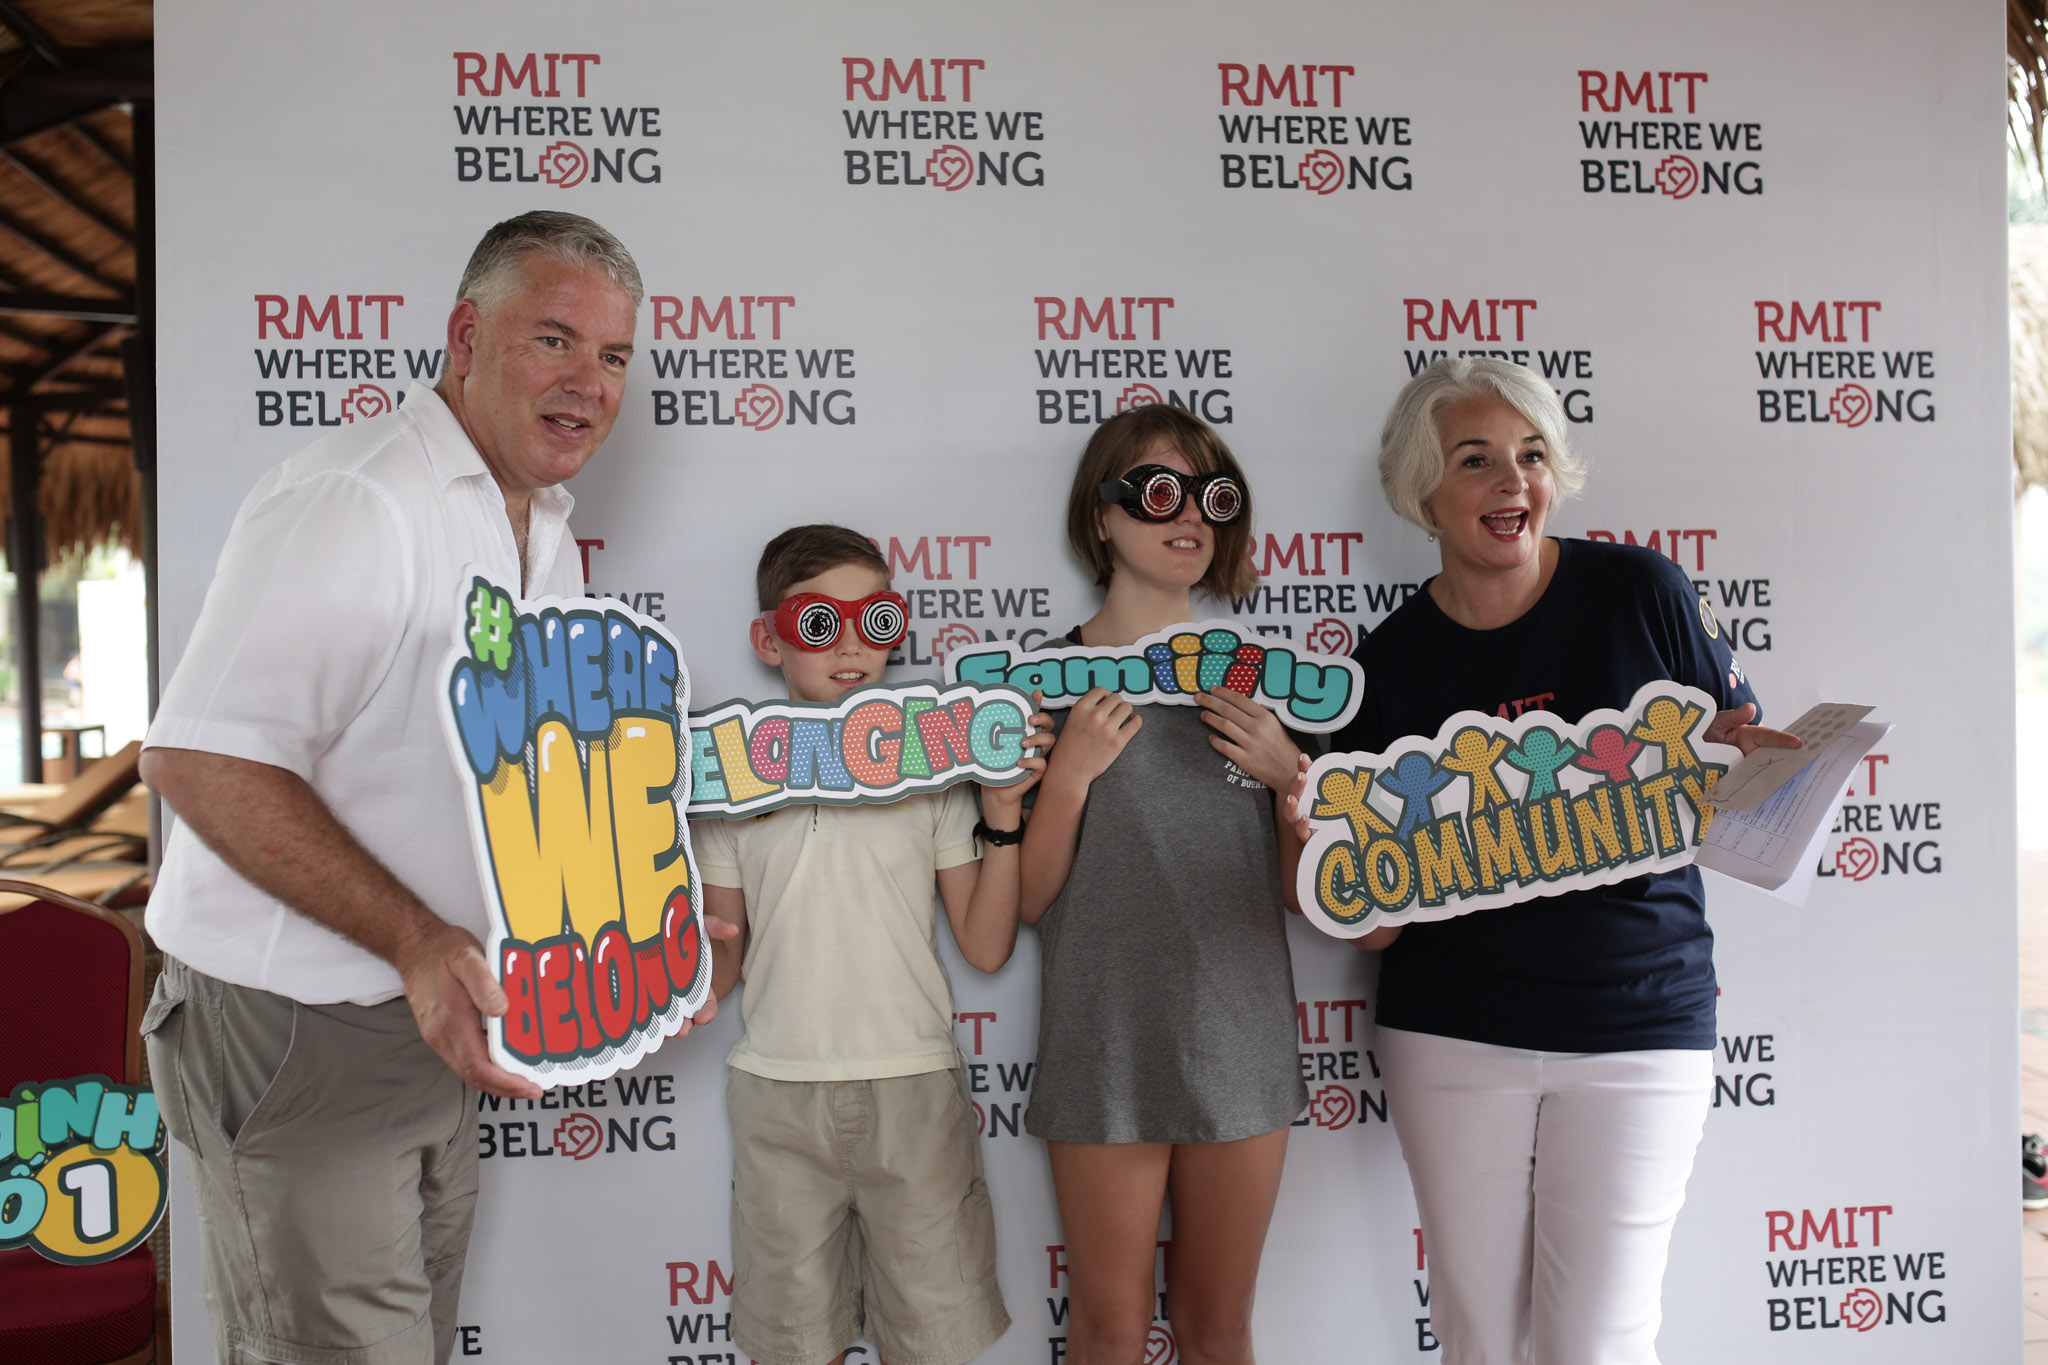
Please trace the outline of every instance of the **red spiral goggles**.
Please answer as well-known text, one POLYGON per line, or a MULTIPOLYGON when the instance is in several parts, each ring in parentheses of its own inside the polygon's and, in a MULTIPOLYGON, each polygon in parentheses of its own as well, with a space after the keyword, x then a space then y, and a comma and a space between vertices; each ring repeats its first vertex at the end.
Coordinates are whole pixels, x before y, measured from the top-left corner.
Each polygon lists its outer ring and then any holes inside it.
POLYGON ((841 639, 842 631, 850 627, 864 644, 877 649, 890 649, 902 640, 907 628, 907 600, 899 594, 888 589, 851 603, 817 593, 796 594, 783 601, 774 611, 764 613, 760 619, 781 640, 801 650, 817 652, 832 648, 841 639))

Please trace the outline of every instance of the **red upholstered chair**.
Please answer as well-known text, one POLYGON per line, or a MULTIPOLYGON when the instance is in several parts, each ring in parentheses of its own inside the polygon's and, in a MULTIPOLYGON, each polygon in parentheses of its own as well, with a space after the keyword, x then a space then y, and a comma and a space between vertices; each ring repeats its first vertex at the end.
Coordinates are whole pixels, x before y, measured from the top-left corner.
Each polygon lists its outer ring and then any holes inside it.
MULTIPOLYGON (((140 1018, 143 1006, 143 947, 140 932, 120 914, 33 884, 0 880, 0 892, 34 896, 28 903, 0 912, 0 961, 9 964, 7 987, 0 994, 0 1095, 11 1094, 16 1084, 96 1073, 133 1085, 141 1080, 140 1018)), ((37 1365, 149 1365, 153 1360, 157 1278, 154 1258, 146 1243, 116 1260, 88 1266, 61 1265, 26 1247, 0 1253, 0 1362, 33 1362, 37 1365)))

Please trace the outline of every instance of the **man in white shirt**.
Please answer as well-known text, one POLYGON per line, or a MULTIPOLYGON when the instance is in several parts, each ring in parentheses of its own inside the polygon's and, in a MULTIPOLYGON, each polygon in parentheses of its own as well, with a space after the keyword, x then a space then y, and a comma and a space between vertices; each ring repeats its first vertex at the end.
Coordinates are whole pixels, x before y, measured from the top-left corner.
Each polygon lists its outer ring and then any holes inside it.
POLYGON ((479 944, 488 926, 460 788, 441 733, 438 666, 450 644, 459 575, 472 563, 531 595, 581 596, 580 560, 566 521, 573 499, 559 488, 601 446, 619 410, 643 287, 631 257, 607 230, 576 215, 535 211, 492 228, 470 258, 448 326, 447 371, 435 389, 415 384, 396 411, 334 432, 262 476, 237 514, 189 645, 162 698, 142 761, 144 778, 178 814, 146 923, 168 959, 144 1026, 166 1127, 189 1149, 199 1201, 207 1296, 222 1361, 414 1365, 448 1358, 478 1179, 472 1088, 531 1099, 540 1089, 489 1061, 481 1016, 507 1008, 479 944))

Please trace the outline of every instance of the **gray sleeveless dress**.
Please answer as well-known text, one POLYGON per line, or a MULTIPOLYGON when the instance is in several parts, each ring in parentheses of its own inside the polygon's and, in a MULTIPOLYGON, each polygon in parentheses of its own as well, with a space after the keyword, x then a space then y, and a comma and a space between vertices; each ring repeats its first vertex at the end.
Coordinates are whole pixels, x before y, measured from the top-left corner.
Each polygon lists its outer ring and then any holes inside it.
POLYGON ((1297 1059, 1297 1016, 1274 840, 1273 794, 1212 749, 1197 707, 1154 705, 1141 708, 1143 727, 1090 790, 1071 875, 1038 926, 1042 945, 1042 1015, 1027 1131, 1042 1138, 1079 1142, 1221 1142, 1272 1132, 1293 1123, 1308 1102, 1297 1059))

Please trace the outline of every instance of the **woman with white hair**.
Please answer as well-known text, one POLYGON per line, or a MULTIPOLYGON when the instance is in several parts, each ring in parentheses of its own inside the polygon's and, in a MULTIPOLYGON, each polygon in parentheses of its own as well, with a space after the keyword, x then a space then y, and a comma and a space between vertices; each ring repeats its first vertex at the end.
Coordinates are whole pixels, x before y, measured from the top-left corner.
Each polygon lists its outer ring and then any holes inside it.
MULTIPOLYGON (((1654 1362, 1667 1247, 1711 1099, 1716 987, 1699 871, 1691 866, 1451 919, 1379 930, 1358 944, 1383 949, 1378 1044, 1395 1124, 1414 1187, 1431 1274, 1433 1328, 1449 1365, 1504 1362, 1562 1365, 1654 1362)), ((1438 544, 1442 570, 1371 634, 1356 653, 1367 680, 1357 719, 1333 738, 1332 749, 1381 751, 1404 735, 1432 736, 1452 713, 1470 709, 1509 718, 1539 708, 1575 722, 1589 710, 1624 707, 1643 683, 1670 678, 1712 694, 1721 707, 1708 738, 1742 747, 1799 742, 1753 725, 1756 701, 1709 607, 1671 559, 1639 547, 1545 537, 1552 511, 1584 482, 1556 392, 1527 368, 1488 358, 1447 358, 1430 365, 1400 392, 1384 428, 1378 469, 1390 505, 1438 544)))

